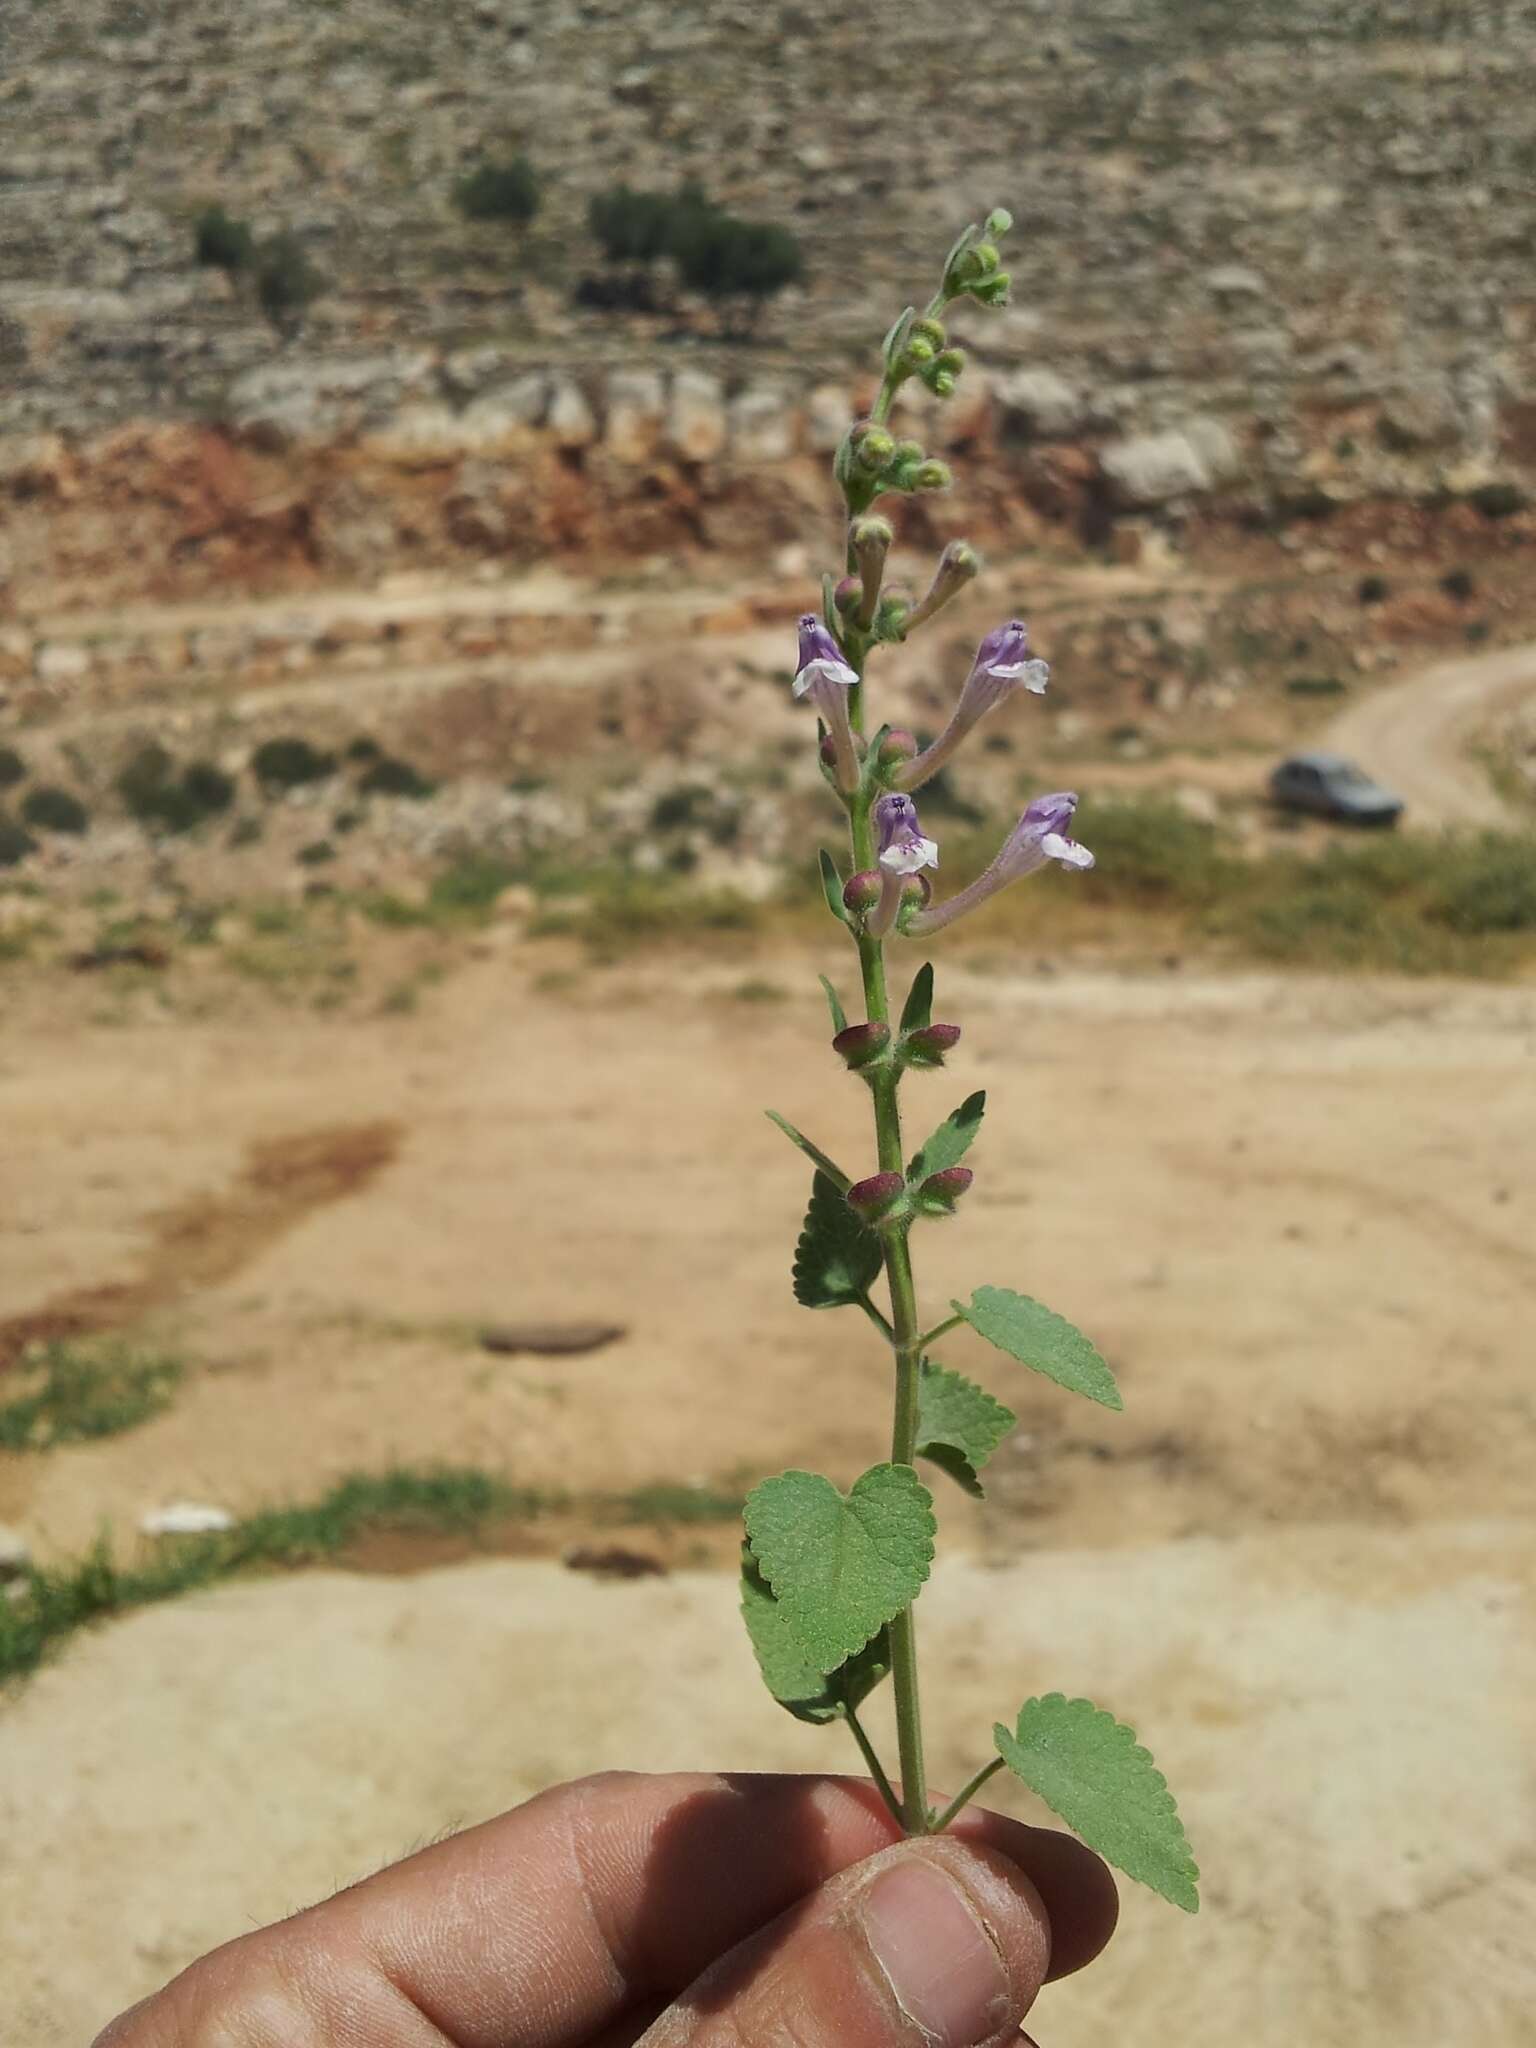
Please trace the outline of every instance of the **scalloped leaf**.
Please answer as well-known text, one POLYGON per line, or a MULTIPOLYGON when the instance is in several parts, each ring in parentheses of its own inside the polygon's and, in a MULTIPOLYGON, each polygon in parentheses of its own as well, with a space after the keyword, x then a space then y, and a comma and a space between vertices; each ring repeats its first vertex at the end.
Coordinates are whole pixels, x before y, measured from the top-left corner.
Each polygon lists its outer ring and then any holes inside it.
POLYGON ((855 1709, 890 1672, 888 1633, 882 1628, 868 1645, 829 1675, 815 1669, 784 1618, 782 1610, 751 1551, 744 1546, 741 1583, 741 1610, 764 1683, 775 1699, 795 1718, 818 1725, 842 1716, 850 1706, 855 1709))
POLYGON ((1073 1325, 1034 1299, 1005 1288, 985 1286, 976 1289, 969 1304, 953 1301, 951 1305, 962 1319, 998 1348, 1062 1386, 1114 1410, 1122 1410, 1124 1403, 1110 1368, 1088 1338, 1073 1325))
POLYGON ((993 1732, 1005 1764, 1106 1860, 1188 1912, 1198 1911, 1197 1868, 1173 1798, 1147 1750, 1139 1746, 1134 1731, 1088 1701, 1056 1693, 1026 1700, 1014 1731, 999 1723, 993 1732))
POLYGON ((932 1021, 934 977, 931 963, 924 963, 915 975, 901 1014, 899 1029, 900 1034, 927 1027, 932 1021))
POLYGON ((866 1296, 884 1261, 880 1241, 849 1206, 841 1190, 821 1171, 814 1177, 810 1200, 795 1252, 793 1267, 793 1293, 799 1304, 814 1309, 856 1305, 866 1296))
POLYGON ((930 1175, 958 1164, 970 1147, 982 1120, 986 1100, 985 1091, 976 1091, 938 1128, 914 1156, 908 1168, 908 1177, 915 1184, 930 1175))
POLYGON ((833 1184, 840 1193, 845 1193, 851 1184, 850 1179, 822 1149, 806 1137, 781 1114, 768 1109, 765 1114, 816 1166, 833 1184))
POLYGON ((979 1474, 994 1450, 1017 1422, 1014 1413, 990 1394, 956 1372, 925 1360, 921 1368, 916 1453, 938 1466, 973 1496, 982 1497, 979 1474))
POLYGON ((746 1533, 754 1556, 779 1605, 783 1620, 819 1672, 834 1672, 911 1604, 927 1577, 934 1550, 935 1523, 931 1496, 911 1466, 886 1463, 869 1469, 845 1496, 828 1478, 794 1469, 760 1483, 745 1502, 746 1533))

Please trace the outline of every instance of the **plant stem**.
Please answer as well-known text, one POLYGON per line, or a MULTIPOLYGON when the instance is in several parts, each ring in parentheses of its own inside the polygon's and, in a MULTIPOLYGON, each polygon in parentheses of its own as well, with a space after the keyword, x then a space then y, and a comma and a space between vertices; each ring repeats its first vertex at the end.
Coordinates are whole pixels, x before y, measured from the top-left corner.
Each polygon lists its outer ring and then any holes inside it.
POLYGON ((926 1351, 927 1347, 949 1331, 960 1325, 966 1318, 956 1313, 923 1334, 918 1341, 920 1350, 926 1351))
POLYGON ((859 1296, 858 1304, 888 1342, 894 1341, 894 1333, 891 1324, 883 1314, 866 1296, 859 1296))
POLYGON ((932 1831, 936 1833, 944 1831, 983 1786, 1005 1764, 1002 1756, 995 1756, 975 1774, 962 1791, 933 1822, 932 1831))
POLYGON ((870 1774, 886 1805, 899 1825, 904 1822, 901 1804, 877 1755, 851 1704, 845 1703, 843 1710, 851 1732, 863 1756, 870 1774))

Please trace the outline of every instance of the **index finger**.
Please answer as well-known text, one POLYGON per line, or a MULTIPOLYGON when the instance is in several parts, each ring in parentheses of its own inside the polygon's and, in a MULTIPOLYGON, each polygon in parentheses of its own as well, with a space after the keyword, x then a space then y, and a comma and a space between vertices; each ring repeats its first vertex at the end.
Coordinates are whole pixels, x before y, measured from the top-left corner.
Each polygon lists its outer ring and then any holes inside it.
MULTIPOLYGON (((160 1997, 206 2013, 209 1982, 238 1987, 241 1959, 257 1979, 285 1984, 299 2003, 344 1999, 349 2031, 320 2037, 350 2039, 371 1982, 379 1996, 378 2019, 357 2036, 383 2047, 420 2040, 419 2032, 384 2031, 403 2002, 457 2048, 574 2048, 636 2006, 675 1995, 719 1956, 842 1870, 897 1840, 897 1830, 872 1787, 864 1781, 817 1776, 645 1775, 614 1773, 557 1787, 510 1813, 425 1850, 288 1922, 234 1944, 192 1969, 160 1997)), ((972 1813, 955 1830, 1002 1852, 1032 1877, 1052 1921, 1054 1975, 1079 1966, 1102 1946, 1113 1926, 1115 1891, 1102 1863, 1070 1838, 989 1814, 972 1813)), ((110 2038, 113 2048, 198 2040, 197 2034, 134 2030, 162 2001, 154 2000, 110 2038)))

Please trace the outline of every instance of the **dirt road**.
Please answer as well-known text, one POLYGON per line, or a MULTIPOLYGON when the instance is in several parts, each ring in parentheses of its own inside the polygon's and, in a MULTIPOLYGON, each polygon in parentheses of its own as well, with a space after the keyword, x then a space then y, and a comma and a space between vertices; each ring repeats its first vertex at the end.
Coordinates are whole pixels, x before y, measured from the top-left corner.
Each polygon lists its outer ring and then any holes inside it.
POLYGON ((1407 819, 1416 827, 1472 827, 1510 824, 1509 809, 1496 794, 1486 770, 1467 751, 1476 731, 1536 692, 1536 646, 1524 645, 1483 655, 1437 663, 1398 682, 1376 689, 1332 722, 1317 744, 1359 761, 1371 775, 1406 799, 1407 819))

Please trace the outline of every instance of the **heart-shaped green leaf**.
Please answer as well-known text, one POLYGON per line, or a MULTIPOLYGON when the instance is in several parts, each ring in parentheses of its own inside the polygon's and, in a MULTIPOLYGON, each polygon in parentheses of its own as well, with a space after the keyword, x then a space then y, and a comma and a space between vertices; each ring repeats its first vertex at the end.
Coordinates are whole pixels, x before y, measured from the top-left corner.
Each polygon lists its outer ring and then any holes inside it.
POLYGON ((832 1673, 911 1603, 926 1579, 933 1555, 935 1526, 931 1496, 910 1466, 886 1463, 870 1469, 845 1497, 829 1479, 803 1471, 790 1471, 764 1481, 747 1497, 745 1517, 750 1548, 780 1607, 785 1622, 818 1672, 832 1673))
POLYGON ((1005 1764, 1107 1860, 1188 1912, 1198 1911, 1197 1870, 1173 1797, 1147 1751, 1138 1745, 1134 1731, 1086 1700, 1052 1694, 1025 1702, 1013 1733, 1000 1723, 993 1732, 1005 1764))
POLYGON ((1014 1412, 958 1373, 925 1361, 921 1370, 916 1452, 939 1466, 969 1492, 978 1497, 983 1493, 978 1475, 999 1442, 1016 1423, 1014 1412))
POLYGON ((1031 1298, 1005 1288, 986 1286, 976 1289, 969 1304, 951 1303, 959 1316, 993 1344, 1027 1366, 1067 1388, 1117 1411, 1124 1403, 1110 1369, 1096 1348, 1075 1326, 1031 1298))
POLYGON ((860 1220, 836 1186, 820 1171, 814 1176, 810 1202, 796 1249, 793 1268, 793 1289, 796 1301, 815 1309, 858 1304, 882 1268, 882 1252, 879 1237, 860 1220))
POLYGON ((840 1716, 848 1706, 855 1708, 889 1674, 890 1662, 886 1630, 879 1631, 869 1644, 830 1675, 819 1672, 801 1647, 750 1550, 745 1549, 742 1566, 742 1612, 762 1676, 772 1696, 799 1720, 820 1724, 840 1716))

